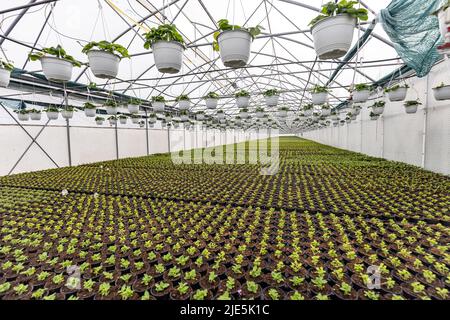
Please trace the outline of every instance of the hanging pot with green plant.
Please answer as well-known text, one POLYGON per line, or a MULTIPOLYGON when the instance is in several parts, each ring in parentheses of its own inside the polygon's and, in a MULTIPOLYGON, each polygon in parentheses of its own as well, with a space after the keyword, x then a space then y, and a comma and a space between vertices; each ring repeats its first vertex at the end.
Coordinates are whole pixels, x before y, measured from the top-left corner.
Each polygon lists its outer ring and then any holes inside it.
POLYGON ((88 117, 95 117, 96 115, 97 107, 93 104, 89 102, 87 102, 83 104, 84 112, 87 118, 88 117))
POLYGON ((278 117, 282 118, 286 118, 288 114, 289 108, 287 107, 282 107, 278 108, 278 117))
POLYGON ((385 106, 386 103, 383 101, 377 101, 370 107, 372 107, 372 111, 374 114, 379 115, 383 114, 385 106))
POLYGON ((421 104, 421 102, 417 100, 413 100, 409 101, 405 101, 404 105, 406 113, 409 114, 413 114, 417 112, 419 104, 420 106, 421 104))
POLYGON ((334 111, 331 111, 330 116, 331 114, 331 120, 333 121, 337 121, 339 120, 339 116, 337 111, 336 110, 332 110, 334 111))
POLYGON ((156 96, 152 97, 152 107, 154 112, 164 112, 165 108, 165 100, 164 96, 156 96))
POLYGON ((206 106, 209 109, 216 109, 218 104, 219 96, 216 92, 210 92, 204 97, 206 106))
POLYGON ((103 125, 103 124, 105 120, 103 117, 96 117, 95 120, 96 124, 99 125, 103 125))
POLYGON ((449 100, 450 98, 450 85, 447 85, 443 83, 440 84, 440 85, 434 88, 433 89, 434 96, 437 101, 449 100))
POLYGON ((59 116, 59 108, 54 105, 49 105, 45 110, 47 116, 49 120, 57 120, 59 116))
POLYGON ((61 114, 64 119, 72 119, 75 111, 77 110, 75 108, 71 106, 68 106, 61 110, 61 114))
POLYGON ((321 105, 326 103, 327 102, 329 90, 326 87, 318 85, 315 85, 311 91, 311 99, 313 104, 316 105, 321 105))
POLYGON ((141 116, 136 114, 132 114, 130 118, 133 125, 134 124, 139 124, 139 122, 140 122, 142 118, 141 116))
POLYGON ((370 95, 371 87, 370 85, 366 84, 356 84, 354 90, 352 98, 352 101, 355 103, 363 103, 367 101, 370 95))
POLYGON ((406 97, 409 86, 405 84, 406 85, 400 86, 402 85, 398 85, 385 89, 385 91, 388 95, 389 99, 391 102, 395 102, 404 101, 406 97))
POLYGON ((248 114, 249 111, 248 108, 241 108, 239 112, 240 117, 243 119, 247 119, 249 115, 248 114))
POLYGON ((146 40, 143 46, 147 49, 152 48, 155 64, 159 72, 173 74, 177 73, 181 70, 182 64, 183 51, 185 50, 184 40, 174 24, 163 24, 156 28, 154 27, 148 32, 144 34, 146 40))
POLYGON ((0 87, 8 87, 10 80, 11 73, 14 68, 14 67, 10 62, 0 59, 0 87))
POLYGON ((89 64, 91 70, 96 77, 101 78, 111 79, 117 76, 119 67, 119 63, 122 58, 128 58, 129 56, 128 50, 124 47, 118 44, 112 43, 104 40, 97 42, 93 41, 87 44, 83 47, 82 52, 88 56, 89 64))
POLYGON ((110 125, 113 126, 117 125, 117 117, 115 116, 110 116, 108 119, 110 125))
POLYGON ((126 125, 128 120, 128 117, 125 115, 120 115, 118 118, 121 125, 126 125))
POLYGON ((29 53, 29 60, 34 61, 40 60, 43 72, 45 76, 49 81, 64 82, 70 81, 72 76, 72 70, 74 66, 79 67, 81 66, 81 62, 75 60, 72 56, 68 55, 64 49, 59 45, 55 47, 45 48, 39 52, 35 53, 29 53))
POLYGON ((244 90, 240 90, 239 92, 235 93, 236 103, 237 107, 240 108, 248 108, 250 100, 250 94, 248 91, 244 90))
POLYGON ((190 106, 190 99, 188 95, 184 94, 182 94, 176 98, 176 103, 177 101, 179 110, 188 110, 190 106))
POLYGON ((39 110, 32 108, 34 109, 29 110, 30 118, 31 120, 36 121, 40 121, 42 117, 42 112, 39 110))
POLYGON ((303 106, 303 112, 305 116, 305 117, 309 117, 312 116, 314 109, 314 105, 312 104, 307 104, 303 106))
POLYGON ((359 2, 353 1, 342 0, 339 2, 328 2, 322 6, 321 14, 315 18, 309 23, 313 37, 315 50, 319 59, 336 59, 345 55, 351 47, 353 35, 357 20, 368 21, 368 11, 364 8, 358 8, 353 7, 359 2))
POLYGON ((327 117, 325 116, 329 116, 331 113, 331 106, 328 104, 323 104, 321 107, 321 115, 327 117))
POLYGON ((378 120, 378 119, 380 115, 375 113, 372 111, 369 116, 371 120, 378 120))
POLYGON ((139 109, 142 102, 140 99, 135 98, 131 98, 128 103, 127 106, 129 113, 134 114, 135 114, 139 113, 139 109))
POLYGON ((257 118, 263 118, 265 114, 264 113, 264 109, 260 107, 257 107, 255 111, 255 114, 257 118))
POLYGON ((205 115, 204 111, 200 111, 196 113, 196 120, 201 121, 203 121, 205 119, 205 115))
POLYGON ((155 113, 151 113, 149 116, 149 123, 152 123, 153 124, 157 122, 157 115, 155 113))
POLYGON ((278 90, 274 89, 271 89, 267 90, 263 93, 265 100, 267 106, 272 107, 277 105, 280 97, 278 90))
POLYGON ((103 106, 106 108, 106 111, 108 115, 116 115, 118 110, 118 103, 115 101, 111 99, 108 99, 104 104, 103 106))
POLYGON ((187 110, 181 110, 179 116, 180 116, 180 120, 184 122, 189 120, 189 114, 187 110))
POLYGON ((220 56, 223 63, 226 67, 235 68, 240 68, 245 66, 249 60, 251 43, 254 38, 261 33, 262 26, 246 28, 236 25, 230 25, 228 19, 222 19, 217 22, 219 30, 214 33, 213 49, 216 51, 220 51, 220 56))
POLYGON ((20 110, 15 110, 18 116, 18 120, 21 121, 28 121, 30 118, 29 110, 23 109, 18 109, 20 110))

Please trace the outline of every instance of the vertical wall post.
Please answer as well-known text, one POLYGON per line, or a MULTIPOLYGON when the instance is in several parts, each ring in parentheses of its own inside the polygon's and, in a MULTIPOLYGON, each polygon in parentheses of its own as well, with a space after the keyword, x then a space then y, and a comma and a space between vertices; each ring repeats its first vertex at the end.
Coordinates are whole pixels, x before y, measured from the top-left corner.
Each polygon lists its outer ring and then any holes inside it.
MULTIPOLYGON (((66 132, 68 151, 68 161, 70 168, 72 165, 71 144, 70 131, 70 121, 67 117, 66 119, 66 132)), ((68 96, 65 83, 64 84, 64 99, 66 111, 68 108, 68 96)))
POLYGON ((150 154, 149 149, 149 136, 148 119, 148 115, 146 107, 145 110, 145 115, 146 131, 146 151, 148 156, 150 154))
POLYGON ((424 168, 425 170, 426 162, 426 156, 427 150, 426 146, 427 136, 428 123, 427 125, 428 119, 428 109, 430 102, 430 95, 431 97, 430 88, 430 78, 429 73, 426 78, 426 89, 425 93, 426 97, 426 102, 425 102, 423 111, 424 113, 423 128, 423 132, 422 137, 423 135, 422 150, 422 159, 421 164, 423 169, 424 168))
POLYGON ((170 154, 171 150, 170 135, 170 127, 168 123, 167 127, 167 131, 168 145, 168 151, 170 154))
POLYGON ((116 154, 116 158, 118 161, 119 157, 119 150, 118 133, 118 126, 117 121, 116 119, 115 127, 114 132, 115 130, 115 140, 116 154))

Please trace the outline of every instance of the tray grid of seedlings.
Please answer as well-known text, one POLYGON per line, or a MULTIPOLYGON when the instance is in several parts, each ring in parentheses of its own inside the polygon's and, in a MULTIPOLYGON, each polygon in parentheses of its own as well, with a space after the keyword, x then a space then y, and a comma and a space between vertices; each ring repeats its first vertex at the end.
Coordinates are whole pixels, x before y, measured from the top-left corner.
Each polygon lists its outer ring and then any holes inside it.
POLYGON ((409 166, 368 157, 295 138, 282 138, 280 142, 280 172, 274 176, 260 176, 258 165, 238 165, 235 171, 231 165, 172 165, 167 154, 24 174, 0 178, 0 299, 196 299, 294 299, 450 299, 450 279, 449 230, 450 179, 409 166), (373 267, 379 274, 379 287, 370 287, 373 267))

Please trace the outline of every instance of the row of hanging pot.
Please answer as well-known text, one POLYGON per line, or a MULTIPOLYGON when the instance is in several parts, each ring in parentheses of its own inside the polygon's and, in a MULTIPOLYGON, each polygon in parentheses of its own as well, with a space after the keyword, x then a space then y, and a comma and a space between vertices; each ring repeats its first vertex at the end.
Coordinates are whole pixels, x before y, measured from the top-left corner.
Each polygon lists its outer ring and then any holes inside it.
MULTIPOLYGON (((343 56, 349 50, 352 40, 355 27, 358 20, 368 20, 367 9, 354 9, 354 3, 343 0, 338 3, 331 2, 323 6, 322 14, 310 22, 316 53, 320 59, 335 59, 343 56)), ((251 51, 251 44, 255 37, 261 33, 262 26, 244 27, 237 25, 231 25, 228 20, 222 19, 217 22, 218 30, 214 33, 213 49, 220 52, 221 60, 226 67, 239 68, 247 65, 251 51)), ((155 65, 159 72, 173 74, 177 73, 181 70, 183 53, 186 46, 184 39, 174 24, 165 24, 152 28, 144 34, 145 40, 144 47, 153 51, 155 65)), ((117 77, 120 59, 131 57, 127 49, 119 44, 109 42, 105 40, 97 42, 93 41, 85 45, 81 51, 87 55, 91 70, 96 77, 109 79, 117 77)), ((39 60, 42 65, 42 69, 47 79, 53 81, 66 82, 71 80, 73 67, 80 67, 83 63, 75 59, 64 50, 60 44, 55 47, 45 48, 37 52, 30 53, 29 58, 34 61, 39 60)), ((12 65, 5 61, 0 67, 5 70, 12 70, 12 65)))

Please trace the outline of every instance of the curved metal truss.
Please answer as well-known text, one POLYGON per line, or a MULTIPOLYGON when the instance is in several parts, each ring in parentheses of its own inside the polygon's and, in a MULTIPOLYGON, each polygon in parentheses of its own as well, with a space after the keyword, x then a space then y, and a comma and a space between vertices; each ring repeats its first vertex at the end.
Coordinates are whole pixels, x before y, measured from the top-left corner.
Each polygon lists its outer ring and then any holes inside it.
MULTIPOLYGON (((120 99, 134 96, 148 101, 152 95, 165 95, 171 105, 179 94, 188 94, 193 102, 192 111, 206 110, 202 96, 211 91, 217 91, 222 97, 219 105, 229 117, 238 113, 233 97, 236 90, 245 89, 252 93, 252 107, 264 107, 263 91, 274 87, 282 93, 281 104, 290 107, 294 118, 301 105, 310 101, 308 90, 315 84, 326 85, 333 90, 330 100, 331 105, 338 105, 348 99, 350 86, 356 82, 372 83, 403 65, 383 31, 377 24, 376 13, 388 4, 388 0, 375 1, 370 8, 363 0, 359 5, 369 9, 371 21, 358 26, 357 34, 360 38, 368 28, 376 28, 354 56, 346 60, 317 60, 307 23, 320 11, 322 0, 305 1, 293 0, 171 0, 150 1, 146 0, 82 0, 75 3, 64 0, 32 0, 11 8, 0 8, 1 26, 0 43, 2 54, 23 68, 14 71, 11 89, 0 96, 12 98, 27 96, 61 91, 61 86, 45 81, 36 65, 27 61, 29 50, 39 50, 55 41, 62 42, 67 50, 80 60, 87 60, 80 52, 82 45, 90 40, 107 40, 120 43, 128 48, 131 53, 130 61, 122 61, 121 70, 117 79, 106 81, 94 78, 88 67, 81 68, 68 88, 69 98, 79 102, 88 97, 102 101, 111 93, 120 99), (231 69, 223 66, 217 53, 213 52, 211 46, 212 35, 217 29, 216 21, 227 17, 230 21, 246 26, 261 25, 265 31, 255 39, 252 45, 252 56, 248 66, 238 69, 231 69), (156 70, 151 52, 143 48, 143 32, 156 25, 169 22, 176 24, 187 44, 182 72, 176 75, 159 74, 156 70), (89 92, 86 86, 93 81, 102 89, 95 93, 89 92), (80 20, 72 26, 65 21, 72 18, 71 13, 80 20)), ((278 121, 287 133, 299 127, 288 121, 278 121)), ((276 108, 265 108, 270 115, 276 108)))

